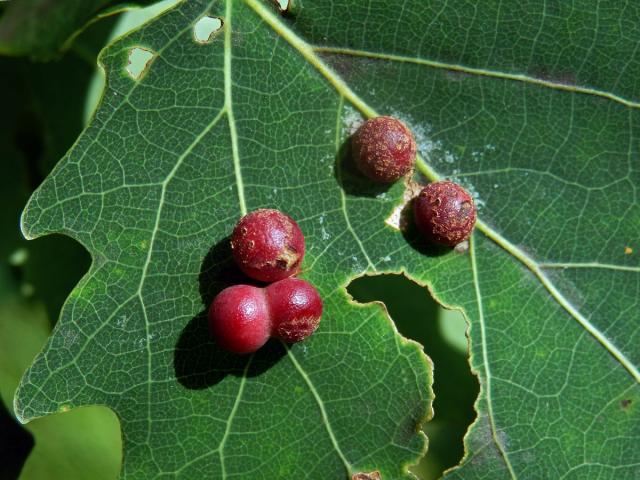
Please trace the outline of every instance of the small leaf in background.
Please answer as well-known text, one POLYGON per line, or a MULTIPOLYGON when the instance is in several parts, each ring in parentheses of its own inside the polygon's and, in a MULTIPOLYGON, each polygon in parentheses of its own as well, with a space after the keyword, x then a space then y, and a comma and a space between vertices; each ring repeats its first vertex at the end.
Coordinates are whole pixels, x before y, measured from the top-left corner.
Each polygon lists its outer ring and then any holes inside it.
POLYGON ((8 94, 2 96, 3 114, 0 118, 0 151, 5 175, 0 176, 0 195, 3 207, 0 213, 0 230, 3 240, 0 244, 0 395, 3 411, 1 422, 10 422, 2 431, 0 450, 3 465, 0 471, 0 478, 30 480, 112 479, 116 477, 121 461, 121 444, 118 420, 112 412, 102 407, 93 406, 36 420, 23 428, 11 420, 14 394, 21 377, 50 334, 64 299, 88 267, 87 253, 78 244, 66 237, 54 236, 34 242, 26 242, 20 234, 19 219, 23 203, 32 191, 75 140, 82 129, 85 90, 93 74, 97 52, 114 23, 108 21, 94 26, 78 38, 73 51, 54 63, 35 64, 19 59, 0 59, 0 90, 8 94))
MULTIPOLYGON (((61 479, 82 479, 111 480, 117 476, 121 457, 121 446, 118 421, 114 414, 103 407, 92 406, 32 421, 26 428, 33 438, 33 447, 24 462, 20 476, 21 480, 61 479)), ((0 403, 11 406, 14 392, 22 375, 50 334, 50 324, 42 303, 35 299, 25 299, 15 287, 2 282, 0 286, 0 403)), ((14 449, 18 439, 25 435, 17 432, 12 436, 8 436, 8 431, 3 430, 3 435, 14 449)), ((6 467, 19 467, 6 450, 1 449, 6 467)))
POLYGON ((434 364, 434 417, 422 426, 429 440, 428 452, 412 470, 421 480, 439 479, 446 469, 456 466, 464 456, 463 438, 469 426, 477 418, 473 404, 478 394, 478 380, 470 371, 467 342, 465 336, 465 321, 460 312, 442 309, 430 296, 426 289, 400 275, 361 276, 350 283, 348 291, 358 303, 383 302, 401 334, 422 344, 425 352, 434 364))
MULTIPOLYGON (((58 57, 69 48, 77 36, 93 21, 100 17, 106 17, 121 11, 125 8, 110 0, 20 0, 8 2, 0 12, 0 55, 9 56, 26 56, 39 61, 48 61, 58 57)), ((153 3, 148 0, 137 0, 137 4, 153 3)))
POLYGON ((0 478, 10 480, 18 478, 22 469, 23 464, 33 447, 33 436, 19 424, 11 412, 9 412, 2 401, 0 401, 0 430, 2 434, 0 437, 0 457, 4 460, 0 465, 0 478))

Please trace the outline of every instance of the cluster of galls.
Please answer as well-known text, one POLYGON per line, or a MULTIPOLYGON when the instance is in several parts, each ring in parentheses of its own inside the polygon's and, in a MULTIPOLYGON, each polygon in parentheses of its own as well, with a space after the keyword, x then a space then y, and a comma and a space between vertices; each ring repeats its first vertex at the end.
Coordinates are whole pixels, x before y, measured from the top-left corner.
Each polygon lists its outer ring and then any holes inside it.
POLYGON ((251 212, 240 219, 232 234, 231 245, 234 259, 239 268, 249 277, 264 282, 274 282, 264 287, 248 285, 237 285, 226 288, 216 296, 209 309, 209 325, 212 333, 222 347, 229 351, 242 354, 257 351, 271 336, 292 344, 305 339, 317 329, 322 315, 323 303, 316 289, 306 281, 291 277, 299 272, 305 250, 304 235, 294 220, 278 210, 261 209, 251 212))
MULTIPOLYGON (((260 209, 245 215, 236 225, 230 242, 235 262, 246 275, 258 281, 271 283, 265 287, 246 285, 236 285, 223 290, 214 300, 209 309, 209 324, 212 333, 223 348, 235 353, 247 353, 257 351, 271 336, 292 344, 305 339, 317 329, 322 315, 322 301, 316 289, 309 283, 293 276, 299 273, 305 250, 304 236, 296 222, 278 210, 260 209)), ((391 117, 378 117, 366 121, 353 135, 352 144, 355 163, 365 176, 376 182, 391 183, 407 175, 413 170, 416 156, 416 142, 410 130, 400 121, 391 117)), ((476 209, 472 196, 458 184, 447 180, 426 185, 413 201, 414 220, 418 228, 429 241, 454 247, 469 237, 476 221, 476 209)))
MULTIPOLYGON (((367 120, 355 133, 352 140, 353 155, 356 165, 365 176, 379 183, 390 183, 398 180, 412 171, 416 156, 416 142, 410 130, 400 121, 392 117, 383 116, 367 120)), ((463 187, 451 181, 439 181, 425 186, 413 202, 414 219, 418 228, 429 241, 453 247, 470 237, 476 221, 476 208, 472 197, 463 187)))

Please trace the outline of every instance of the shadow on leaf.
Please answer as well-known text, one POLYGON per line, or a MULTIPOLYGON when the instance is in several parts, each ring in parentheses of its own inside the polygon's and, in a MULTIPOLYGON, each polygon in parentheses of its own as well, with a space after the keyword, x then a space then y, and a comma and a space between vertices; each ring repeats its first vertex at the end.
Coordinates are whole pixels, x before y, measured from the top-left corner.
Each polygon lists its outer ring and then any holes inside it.
POLYGON ((405 240, 411 248, 423 255, 431 257, 436 257, 444 255, 452 251, 451 247, 441 245, 430 242, 421 234, 417 228, 413 219, 413 200, 406 203, 400 214, 400 229, 405 240))
POLYGON ((199 276, 199 290, 205 309, 191 319, 180 335, 174 351, 174 368, 176 377, 181 384, 189 389, 204 389, 217 384, 228 375, 254 377, 263 373, 276 363, 287 353, 281 342, 270 341, 253 355, 238 355, 225 351, 210 337, 207 314, 208 307, 219 292, 232 285, 239 284, 263 285, 245 276, 236 266, 231 255, 229 236, 216 244, 210 249, 202 263, 199 276), (253 358, 249 367, 245 373, 249 358, 253 358))
POLYGON ((334 175, 341 188, 349 195, 361 197, 374 197, 388 191, 394 183, 377 183, 366 177, 359 171, 353 158, 350 138, 341 145, 336 156, 334 171, 334 175))

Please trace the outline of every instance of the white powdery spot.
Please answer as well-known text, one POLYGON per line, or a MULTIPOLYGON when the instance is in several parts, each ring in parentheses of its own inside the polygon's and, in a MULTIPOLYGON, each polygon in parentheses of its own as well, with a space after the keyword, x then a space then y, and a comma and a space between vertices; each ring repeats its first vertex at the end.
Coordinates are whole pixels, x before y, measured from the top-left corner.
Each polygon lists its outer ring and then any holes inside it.
POLYGON ((127 315, 123 315, 119 316, 116 322, 118 328, 123 329, 125 328, 127 321, 128 323, 128 319, 127 315))
POLYGON ((364 118, 359 112, 349 105, 345 105, 341 118, 345 131, 348 135, 352 135, 364 122, 364 118))
POLYGON ((402 214, 404 208, 404 204, 399 204, 401 205, 396 206, 389 217, 385 221, 385 223, 395 229, 400 230, 400 225, 402 214))
POLYGON ((510 447, 510 440, 508 436, 504 430, 498 428, 496 431, 496 435, 498 438, 504 449, 508 451, 510 447))
POLYGON ((69 348, 73 346, 76 342, 79 336, 78 331, 72 326, 68 326, 60 329, 59 334, 63 339, 63 343, 65 348, 69 348))
POLYGON ((475 150, 471 152, 471 157, 474 162, 477 162, 483 159, 485 155, 486 154, 494 152, 496 149, 495 145, 490 144, 486 144, 481 150, 475 150))
POLYGON ((456 162, 457 158, 454 154, 447 150, 443 150, 443 151, 439 160, 441 163, 443 162, 450 165, 456 162))
POLYGON ((469 240, 465 240, 455 246, 454 249, 455 252, 461 254, 468 252, 469 248, 469 240))
POLYGON ((351 258, 352 262, 352 267, 354 271, 359 272, 363 271, 364 270, 361 265, 359 260, 356 256, 352 256, 351 258))
POLYGON ((460 184, 470 193, 474 200, 474 202, 478 210, 479 211, 483 209, 485 205, 485 201, 481 198, 474 186, 467 181, 463 179, 464 180, 456 180, 456 182, 460 184))
POLYGON ((396 111, 392 111, 391 115, 401 120, 411 130, 415 137, 417 149, 420 155, 430 160, 434 153, 442 151, 442 143, 439 141, 433 141, 430 136, 433 129, 431 125, 424 123, 424 124, 416 122, 412 116, 396 111))
POLYGON ((331 236, 327 231, 324 226, 325 216, 323 213, 318 219, 321 226, 321 238, 324 242, 325 241, 331 238, 331 236))

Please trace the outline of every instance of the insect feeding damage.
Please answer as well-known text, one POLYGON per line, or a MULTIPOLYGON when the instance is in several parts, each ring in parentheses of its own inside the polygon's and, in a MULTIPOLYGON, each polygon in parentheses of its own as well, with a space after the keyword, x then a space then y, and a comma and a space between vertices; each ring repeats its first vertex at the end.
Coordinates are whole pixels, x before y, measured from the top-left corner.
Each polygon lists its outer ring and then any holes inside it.
POLYGON ((196 42, 200 44, 208 44, 212 42, 217 32, 219 32, 222 28, 224 23, 221 18, 208 16, 204 16, 197 20, 193 27, 193 36, 196 42))
POLYGON ((405 178, 405 189, 401 203, 394 208, 390 216, 385 221, 386 224, 397 230, 404 231, 406 230, 411 220, 410 215, 410 206, 413 199, 420 193, 422 186, 410 178, 405 178))
POLYGON ((352 476, 352 480, 382 480, 382 477, 379 471, 371 471, 373 472, 365 473, 364 472, 353 474, 352 476))
POLYGON ((274 0, 275 3, 280 11, 280 12, 284 13, 288 11, 290 6, 291 0, 274 0))
POLYGON ((142 79, 148 70, 156 55, 152 50, 142 47, 137 46, 132 48, 129 52, 128 63, 126 67, 126 71, 133 80, 138 81, 142 79))

